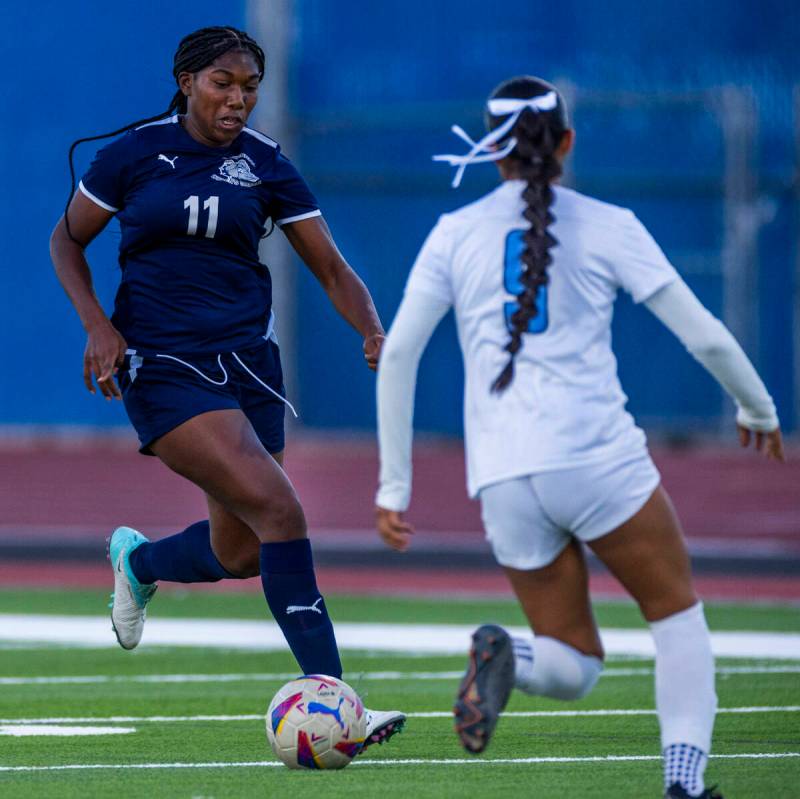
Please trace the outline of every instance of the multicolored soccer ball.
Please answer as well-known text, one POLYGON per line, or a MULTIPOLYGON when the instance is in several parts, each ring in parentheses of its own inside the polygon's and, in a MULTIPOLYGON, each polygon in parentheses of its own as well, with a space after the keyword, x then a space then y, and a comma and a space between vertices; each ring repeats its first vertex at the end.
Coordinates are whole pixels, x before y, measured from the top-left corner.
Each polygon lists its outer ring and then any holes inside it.
POLYGON ((341 680, 326 675, 308 675, 286 683, 274 696, 269 706, 266 717, 267 738, 276 756, 289 768, 326 769, 339 769, 345 767, 363 748, 366 731, 366 716, 362 702, 354 690, 341 680))

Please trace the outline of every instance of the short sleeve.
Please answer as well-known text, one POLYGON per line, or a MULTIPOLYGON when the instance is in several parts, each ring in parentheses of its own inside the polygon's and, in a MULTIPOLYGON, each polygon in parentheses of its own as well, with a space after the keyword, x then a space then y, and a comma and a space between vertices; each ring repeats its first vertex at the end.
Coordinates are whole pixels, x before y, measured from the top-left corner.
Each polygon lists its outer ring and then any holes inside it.
POLYGON ((271 215, 275 222, 279 226, 322 215, 317 200, 302 177, 292 163, 283 154, 277 153, 276 176, 270 185, 273 195, 271 209, 271 215))
POLYGON ((668 285, 678 278, 677 272, 648 231, 632 212, 626 211, 623 218, 622 226, 613 251, 608 253, 608 257, 612 260, 611 267, 620 287, 630 294, 636 304, 645 301, 659 290, 668 285))
POLYGON ((454 299, 450 277, 451 271, 451 241, 447 231, 446 224, 441 217, 439 221, 429 234, 420 251, 411 270, 406 286, 406 292, 419 291, 453 305, 454 299))
POLYGON ((131 131, 98 150, 88 170, 79 183, 79 190, 91 200, 101 207, 113 213, 120 211, 125 205, 125 198, 130 182, 132 165, 135 159, 135 138, 131 131))

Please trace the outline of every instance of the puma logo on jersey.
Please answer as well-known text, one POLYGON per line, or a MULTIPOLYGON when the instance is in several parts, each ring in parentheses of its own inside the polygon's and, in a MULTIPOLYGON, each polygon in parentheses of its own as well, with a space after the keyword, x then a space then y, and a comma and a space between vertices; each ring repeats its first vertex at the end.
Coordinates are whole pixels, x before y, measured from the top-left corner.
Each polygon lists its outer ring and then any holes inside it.
POLYGON ((322 597, 320 597, 310 606, 291 605, 286 608, 286 614, 288 615, 292 614, 296 612, 308 611, 312 611, 318 613, 322 616, 322 611, 316 606, 322 601, 322 597))
POLYGON ((176 156, 171 159, 163 154, 158 154, 158 160, 162 160, 170 164, 170 165, 175 170, 175 161, 180 156, 176 156))

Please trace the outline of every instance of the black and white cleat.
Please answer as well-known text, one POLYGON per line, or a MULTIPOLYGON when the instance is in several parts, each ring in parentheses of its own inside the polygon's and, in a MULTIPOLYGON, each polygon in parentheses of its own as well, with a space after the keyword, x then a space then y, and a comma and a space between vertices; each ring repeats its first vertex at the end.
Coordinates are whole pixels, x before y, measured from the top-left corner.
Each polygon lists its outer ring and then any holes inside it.
POLYGON ((475 754, 483 752, 488 745, 500 715, 507 703, 514 685, 515 667, 512 642, 508 633, 499 625, 482 625, 473 634, 467 670, 461 682, 454 707, 455 728, 463 747, 469 752, 475 754))

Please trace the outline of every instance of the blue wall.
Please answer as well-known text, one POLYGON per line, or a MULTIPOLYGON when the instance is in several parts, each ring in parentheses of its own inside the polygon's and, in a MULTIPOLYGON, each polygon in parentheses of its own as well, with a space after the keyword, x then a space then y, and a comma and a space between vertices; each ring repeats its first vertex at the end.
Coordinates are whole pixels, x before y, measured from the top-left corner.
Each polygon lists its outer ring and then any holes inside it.
MULTIPOLYGON (((742 344, 756 361, 774 395, 785 427, 794 427, 791 363, 794 245, 792 195, 785 189, 793 171, 791 88, 800 78, 800 63, 791 30, 800 29, 800 7, 778 0, 730 4, 722 0, 701 4, 683 0, 651 7, 631 0, 506 3, 498 14, 477 0, 449 0, 412 7, 400 0, 365 5, 354 0, 299 2, 297 45, 292 73, 300 159, 345 254, 368 281, 385 321, 391 321, 416 252, 438 215, 475 199, 495 185, 492 166, 470 169, 459 192, 449 190, 450 170, 429 160, 432 153, 460 151, 461 144, 448 131, 455 121, 474 134, 482 132, 481 106, 494 85, 512 74, 533 73, 572 82, 578 89, 574 183, 578 189, 635 209, 704 302, 718 315, 722 310, 723 179, 724 149, 719 120, 708 103, 625 108, 597 103, 591 93, 606 90, 660 95, 732 84, 752 86, 760 109, 759 167, 762 197, 779 208, 775 220, 761 231, 759 294, 752 299, 761 309, 760 336, 742 344)), ((622 297, 615 312, 614 336, 622 380, 636 415, 664 431, 716 430, 732 408, 715 383, 649 314, 622 297)), ((333 314, 311 278, 302 275, 299 296, 300 400, 307 426, 371 427, 374 422, 373 379, 359 370, 358 341, 333 314)), ((462 371, 452 321, 448 318, 422 362, 416 421, 425 430, 460 433, 462 371)))
MULTIPOLYGON (((476 0, 357 2, 353 0, 296 0, 290 71, 294 144, 289 151, 316 190, 340 247, 368 283, 386 323, 391 320, 416 251, 439 214, 470 201, 494 187, 492 166, 474 167, 457 193, 449 189, 450 169, 432 163, 429 155, 460 148, 448 127, 457 121, 473 134, 481 131, 481 105, 493 85, 510 75, 528 71, 570 81, 578 87, 575 187, 635 209, 703 300, 717 313, 721 311, 722 140, 716 115, 701 103, 684 109, 599 107, 589 96, 592 90, 671 92, 731 84, 752 86, 760 108, 759 159, 761 193, 776 212, 759 239, 762 270, 755 302, 762 313, 758 347, 745 342, 775 397, 785 425, 792 427, 791 327, 796 211, 786 184, 793 169, 791 86, 800 79, 795 33, 800 27, 800 7, 780 0, 695 2, 676 0, 656 10, 633 0, 506 3, 501 17, 476 0)), ((87 395, 80 380, 84 334, 53 274, 47 252, 48 236, 69 191, 65 152, 73 138, 110 130, 163 109, 172 94, 171 57, 182 34, 206 24, 245 24, 246 3, 202 0, 158 4, 83 1, 6 6, 0 49, 15 71, 0 93, 6 113, 0 130, 6 188, 0 199, 0 223, 3 235, 0 356, 5 369, 0 391, 0 424, 127 424, 122 409, 87 395)), ((370 429, 374 423, 374 376, 362 367, 359 338, 339 319, 308 272, 297 265, 298 386, 288 386, 307 426, 370 429)), ((634 412, 662 429, 715 428, 726 405, 717 386, 646 313, 622 298, 617 309, 614 333, 622 377, 634 412)), ((417 414, 421 428, 448 433, 460 432, 461 363, 450 318, 438 330, 422 364, 417 414)), ((100 296, 109 304, 118 279, 115 222, 88 251, 100 296)), ((95 144, 79 149, 78 174, 89 161, 95 144)))

